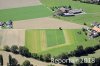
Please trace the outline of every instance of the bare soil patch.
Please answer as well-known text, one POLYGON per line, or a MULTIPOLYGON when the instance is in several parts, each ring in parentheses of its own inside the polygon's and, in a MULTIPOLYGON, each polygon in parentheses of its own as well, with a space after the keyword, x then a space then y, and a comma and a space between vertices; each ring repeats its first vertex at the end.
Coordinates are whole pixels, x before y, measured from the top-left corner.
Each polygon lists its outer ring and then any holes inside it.
POLYGON ((4 9, 13 8, 24 7, 29 6, 40 5, 41 4, 39 0, 0 0, 0 9, 4 9))
POLYGON ((58 19, 47 17, 43 17, 45 18, 39 18, 26 20, 16 21, 14 23, 14 28, 17 29, 59 29, 57 28, 62 27, 64 29, 82 29, 80 28, 84 27, 84 25, 80 25, 80 24, 73 23, 66 21, 65 21, 58 19))
POLYGON ((6 45, 10 46, 15 45, 20 46, 24 46, 25 42, 25 30, 19 29, 13 29, 9 30, 0 30, 0 47, 2 47, 6 45))

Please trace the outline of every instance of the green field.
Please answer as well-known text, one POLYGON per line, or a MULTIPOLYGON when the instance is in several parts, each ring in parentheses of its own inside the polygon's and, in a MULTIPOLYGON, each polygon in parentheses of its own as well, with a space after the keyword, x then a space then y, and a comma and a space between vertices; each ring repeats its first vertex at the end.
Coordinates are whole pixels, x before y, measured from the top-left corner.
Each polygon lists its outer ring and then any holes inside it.
POLYGON ((61 31, 58 29, 59 30, 53 29, 55 30, 46 30, 47 42, 47 46, 50 47, 55 46, 60 44, 64 44, 65 42, 63 31, 61 31))
POLYGON ((37 18, 50 16, 52 13, 48 8, 42 5, 38 5, 40 6, 36 6, 22 7, 18 8, 6 9, 0 10, 0 21, 4 21, 13 20, 13 21, 22 20, 30 19, 37 18))
POLYGON ((95 21, 100 22, 100 17, 99 19, 100 15, 100 5, 90 4, 83 3, 77 2, 70 0, 41 0, 41 1, 45 6, 51 8, 49 7, 62 6, 66 6, 64 5, 69 6, 70 5, 73 7, 71 8, 76 8, 80 9, 80 8, 84 10, 86 13, 87 14, 79 15, 78 15, 74 17, 60 17, 60 19, 72 22, 76 23, 83 24, 84 22, 90 25, 90 23, 94 22, 95 21))
POLYGON ((88 39, 88 37, 83 34, 85 33, 83 33, 80 35, 77 34, 78 31, 81 31, 79 30, 75 30, 71 29, 73 30, 65 30, 63 31, 67 32, 68 37, 70 42, 69 44, 65 43, 66 44, 58 47, 55 47, 42 52, 39 54, 44 54, 51 53, 53 55, 58 55, 64 52, 68 52, 73 50, 77 48, 78 45, 83 45, 85 47, 92 46, 98 44, 99 42, 100 37, 93 39, 88 39), (87 41, 84 40, 86 37, 87 41))
POLYGON ((73 29, 69 30, 71 29, 66 29, 61 31, 61 30, 55 30, 51 29, 53 30, 27 30, 26 33, 26 41, 25 39, 26 43, 25 45, 31 52, 35 53, 34 52, 41 54, 45 54, 50 53, 53 55, 58 55, 64 52, 68 52, 73 50, 77 48, 78 45, 83 45, 85 47, 92 46, 98 44, 99 42, 100 37, 93 39, 89 39, 81 30, 77 29, 73 29), (59 40, 59 42, 57 41, 54 42, 55 38, 57 35, 61 35, 58 37, 62 38, 64 39, 59 40), (81 34, 76 33, 78 32, 81 31, 81 34), (44 34, 44 35, 42 34, 43 32, 44 34), (62 34, 64 34, 64 38, 63 35, 62 34), (87 41, 84 40, 87 39, 87 41), (49 32, 50 34, 47 33, 49 32), (55 32, 56 31, 56 35, 55 32), (60 32, 62 33, 59 33, 60 32), (56 43, 58 44, 55 44, 56 43))
POLYGON ((27 30, 25 34, 26 35, 26 39, 25 37, 26 43, 25 41, 26 44, 25 45, 28 49, 29 47, 30 52, 35 52, 33 53, 41 51, 40 36, 40 31, 38 30, 33 30, 35 31, 31 30, 27 30))

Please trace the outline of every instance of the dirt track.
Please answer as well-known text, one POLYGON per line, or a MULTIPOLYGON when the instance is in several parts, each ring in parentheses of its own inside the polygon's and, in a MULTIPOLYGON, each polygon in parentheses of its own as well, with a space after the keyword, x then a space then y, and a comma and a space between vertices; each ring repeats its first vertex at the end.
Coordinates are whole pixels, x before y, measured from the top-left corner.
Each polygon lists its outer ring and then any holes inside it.
POLYGON ((39 0, 0 0, 0 9, 6 9, 11 8, 24 7, 29 6, 40 5, 41 4, 39 0))
MULTIPOLYGON (((6 65, 8 61, 8 58, 9 54, 14 58, 16 58, 21 65, 25 60, 29 60, 34 66, 47 66, 51 64, 52 63, 47 63, 36 60, 31 58, 27 58, 20 55, 16 55, 12 53, 3 51, 0 51, 0 54, 2 54, 4 59, 4 66, 8 66, 6 65)), ((56 66, 62 66, 64 65, 54 64, 56 66)))
POLYGON ((4 47, 2 46, 6 45, 10 46, 15 45, 20 46, 24 46, 25 42, 25 30, 21 30, 20 28, 20 30, 16 29, 17 30, 12 29, 10 30, 0 30, 0 47, 4 47))
POLYGON ((14 23, 14 28, 17 29, 59 29, 57 28, 62 27, 64 29, 80 29, 84 26, 79 24, 68 22, 69 21, 65 21, 53 18, 47 17, 45 17, 43 18, 30 19, 26 20, 16 21, 14 23))

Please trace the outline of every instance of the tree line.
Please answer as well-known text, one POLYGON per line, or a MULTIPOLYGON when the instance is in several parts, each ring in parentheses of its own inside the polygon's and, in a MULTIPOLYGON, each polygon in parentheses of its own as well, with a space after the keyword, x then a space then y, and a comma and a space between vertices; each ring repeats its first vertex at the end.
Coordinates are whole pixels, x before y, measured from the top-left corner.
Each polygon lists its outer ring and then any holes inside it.
MULTIPOLYGON (((23 56, 32 58, 36 59, 40 61, 47 62, 51 62, 51 56, 52 58, 51 54, 47 53, 49 54, 40 55, 36 53, 32 53, 28 51, 30 50, 26 48, 27 47, 21 46, 19 47, 15 45, 14 45, 10 47, 8 46, 4 46, 4 50, 10 52, 14 53, 15 54, 19 54, 23 56)), ((70 53, 65 52, 67 53, 63 53, 57 56, 54 56, 54 58, 63 59, 67 59, 71 57, 75 57, 88 56, 86 55, 95 53, 95 51, 100 49, 100 44, 97 44, 97 45, 89 47, 83 48, 82 44, 81 46, 77 46, 77 48, 73 51, 68 52, 70 53)), ((60 64, 69 65, 73 65, 73 63, 68 63, 70 62, 66 63, 65 64, 63 63, 60 64)), ((96 64, 97 64, 97 63, 96 62, 96 64)))
MULTIPOLYGON (((59 59, 60 58, 60 59, 69 59, 70 57, 81 57, 81 56, 87 56, 88 54, 92 54, 95 53, 95 51, 100 49, 100 44, 94 46, 91 46, 91 47, 86 47, 86 48, 83 48, 83 46, 77 46, 77 49, 74 50, 74 51, 71 51, 69 53, 64 53, 54 58, 59 59)), ((67 63, 60 63, 65 65, 70 65, 73 66, 73 63, 71 63, 68 60, 67 63)), ((88 63, 84 63, 84 60, 83 63, 78 63, 78 65, 75 66, 82 66, 82 64, 83 64, 83 66, 84 66, 84 64, 87 64, 87 65, 85 65, 86 66, 90 65, 88 63), (79 65, 80 64, 80 65, 79 65)), ((96 64, 96 65, 99 66, 100 63, 97 63, 100 62, 100 58, 96 59, 97 62, 94 63, 93 64, 96 64), (98 64, 98 65, 97 65, 98 64)), ((94 65, 91 65, 91 66, 94 66, 94 65)), ((81 59, 80 59, 81 60, 81 59)), ((92 64, 92 63, 91 64, 92 64)))
MULTIPOLYGON (((12 57, 10 54, 8 57, 8 61, 7 66, 32 66, 34 65, 29 62, 31 61, 25 60, 22 64, 22 65, 19 64, 17 59, 12 57)), ((3 61, 3 57, 4 56, 0 55, 0 66, 4 66, 3 62, 4 60, 3 61)))
POLYGON ((75 1, 81 1, 79 2, 84 3, 95 4, 100 5, 100 0, 72 0, 75 1))
POLYGON ((21 46, 19 47, 15 45, 14 45, 10 47, 8 46, 4 46, 4 49, 2 50, 9 52, 11 52, 15 54, 19 54, 28 58, 32 58, 42 61, 46 62, 50 62, 51 58, 51 54, 49 54, 49 53, 44 55, 40 55, 36 53, 32 53, 28 51, 30 50, 26 48, 27 47, 21 46))

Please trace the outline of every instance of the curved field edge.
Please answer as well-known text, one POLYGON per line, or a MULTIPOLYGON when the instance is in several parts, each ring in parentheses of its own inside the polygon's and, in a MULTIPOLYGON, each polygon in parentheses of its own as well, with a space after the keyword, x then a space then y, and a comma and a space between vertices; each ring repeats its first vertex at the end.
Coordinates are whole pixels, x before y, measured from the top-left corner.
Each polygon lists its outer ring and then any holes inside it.
POLYGON ((90 39, 89 41, 88 37, 83 34, 85 33, 83 33, 80 35, 77 34, 78 31, 81 31, 79 30, 63 30, 68 32, 68 36, 70 39, 70 43, 68 44, 63 45, 51 48, 48 48, 48 49, 44 51, 39 53, 40 54, 45 54, 49 53, 54 56, 58 55, 65 52, 69 52, 74 50, 78 47, 77 46, 81 45, 85 48, 86 47, 93 46, 99 43, 99 41, 100 37, 94 39, 90 39), (87 41, 83 40, 86 39, 87 39, 87 41), (70 36, 71 36, 71 37, 70 38, 70 36))
MULTIPOLYGON (((84 49, 86 47, 95 45, 99 43, 99 41, 100 37, 94 39, 90 39, 86 36, 85 35, 80 29, 63 29, 65 30, 61 30, 64 32, 65 42, 64 44, 59 44, 57 45, 55 44, 51 46, 48 46, 46 33, 45 34, 45 39, 44 43, 42 42, 41 44, 40 37, 42 36, 37 34, 39 33, 38 32, 40 33, 41 31, 44 32, 42 31, 47 32, 45 31, 47 30, 31 30, 33 32, 30 34, 30 30, 29 31, 29 33, 26 33, 30 35, 28 35, 26 37, 28 36, 30 38, 25 38, 27 39, 26 42, 25 46, 28 48, 29 48, 30 51, 34 53, 35 52, 39 54, 45 54, 49 53, 53 56, 59 55, 60 54, 64 52, 69 52, 74 50, 78 47, 76 46, 83 45, 84 49), (36 34, 38 35, 35 36, 36 38, 35 38, 32 36, 34 32, 37 32, 36 34), (38 43, 36 43, 35 44, 34 39, 36 40, 37 39, 38 43), (77 32, 78 32, 81 31, 81 32, 80 36, 77 32), (84 40, 87 39, 87 41, 84 40), (38 50, 39 51, 36 50, 37 48, 38 50), (39 37, 37 36, 41 36, 39 37), (38 46, 35 46, 36 45, 38 46)), ((52 37, 48 37, 50 41, 50 39, 52 37)))
POLYGON ((91 24, 89 23, 96 22, 94 21, 100 22, 100 18, 99 20, 100 14, 100 5, 89 4, 77 2, 70 0, 40 0, 42 4, 43 4, 47 7, 49 8, 57 6, 67 6, 71 5, 73 9, 74 8, 83 9, 86 13, 86 14, 74 16, 75 17, 60 17, 60 19, 67 21, 68 21, 80 24, 84 24, 84 22, 88 24, 89 25, 91 24))
POLYGON ((47 17, 51 15, 52 13, 48 8, 42 5, 37 5, 39 6, 32 6, 24 7, 16 8, 6 9, 0 10, 0 21, 6 21, 10 20, 15 21, 24 20, 36 18, 47 17))

